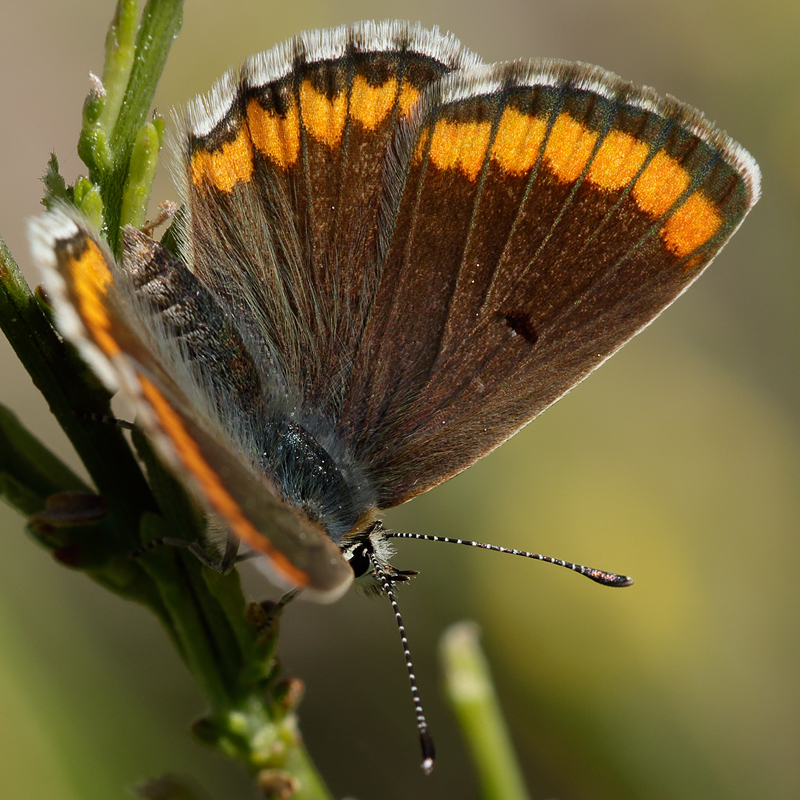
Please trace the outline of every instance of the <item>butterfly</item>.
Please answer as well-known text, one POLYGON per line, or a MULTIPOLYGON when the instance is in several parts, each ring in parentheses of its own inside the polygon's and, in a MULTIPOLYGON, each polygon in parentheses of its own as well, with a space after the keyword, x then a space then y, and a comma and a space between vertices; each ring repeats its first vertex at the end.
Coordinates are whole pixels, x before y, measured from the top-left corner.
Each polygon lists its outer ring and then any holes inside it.
MULTIPOLYGON (((759 197, 760 171, 751 156, 699 113, 674 99, 629 84, 600 68, 550 59, 487 65, 450 35, 394 20, 309 32, 247 60, 240 72, 229 72, 179 117, 175 145, 183 210, 175 222, 176 253, 138 229, 125 228, 121 261, 117 264, 97 231, 65 206, 32 221, 30 237, 60 329, 109 387, 133 399, 141 425, 194 491, 238 539, 264 555, 278 579, 324 601, 338 598, 358 576, 394 599, 391 586, 411 574, 391 567, 391 537, 379 515, 455 475, 497 447, 588 375, 677 298, 711 262, 759 197)), ((426 764, 434 760, 406 649, 426 764)), ((557 561, 609 585, 626 585, 626 577, 557 561)))

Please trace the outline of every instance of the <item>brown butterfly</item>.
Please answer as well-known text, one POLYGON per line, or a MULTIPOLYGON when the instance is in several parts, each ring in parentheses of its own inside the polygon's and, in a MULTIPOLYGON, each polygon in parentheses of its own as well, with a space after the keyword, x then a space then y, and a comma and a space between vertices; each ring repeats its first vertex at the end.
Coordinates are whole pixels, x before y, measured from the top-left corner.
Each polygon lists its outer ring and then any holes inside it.
MULTIPOLYGON (((491 451, 583 379, 651 321, 694 281, 732 235, 759 196, 760 171, 751 156, 695 110, 591 66, 548 60, 486 65, 449 35, 396 21, 310 32, 247 60, 240 74, 229 72, 181 118, 177 147, 184 209, 177 256, 140 231, 125 229, 122 263, 116 264, 98 234, 75 213, 61 208, 32 222, 30 237, 62 330, 109 386, 134 399, 142 425, 201 498, 239 539, 266 555, 279 579, 321 599, 335 599, 359 576, 394 600, 392 585, 410 575, 389 565, 391 533, 382 528, 380 513, 445 481, 491 451)), ((406 649, 426 767, 432 767, 433 752, 406 649)), ((522 552, 569 567, 607 585, 628 585, 626 577, 522 552)))

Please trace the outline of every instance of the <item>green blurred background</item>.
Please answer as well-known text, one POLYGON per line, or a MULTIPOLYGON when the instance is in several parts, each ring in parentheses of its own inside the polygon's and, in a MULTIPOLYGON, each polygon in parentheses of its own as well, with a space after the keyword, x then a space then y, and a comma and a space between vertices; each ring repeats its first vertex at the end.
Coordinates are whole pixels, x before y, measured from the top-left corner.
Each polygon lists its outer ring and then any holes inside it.
MULTIPOLYGON (((314 0, 278 2, 191 0, 156 100, 162 112, 204 90, 229 66, 300 31, 368 18, 401 17, 451 30, 487 61, 546 55, 595 63, 700 107, 751 151, 764 171, 763 198, 711 270, 679 303, 587 382, 488 459, 387 518, 393 528, 494 541, 632 574, 635 588, 613 592, 556 569, 493 554, 419 542, 400 543, 397 564, 423 573, 400 597, 439 758, 432 778, 420 774, 413 716, 396 628, 388 605, 351 594, 330 608, 296 602, 286 613, 281 650, 287 670, 308 682, 300 720, 310 750, 335 794, 378 800, 478 797, 475 777, 440 691, 435 643, 448 623, 468 616, 478 619, 527 779, 535 798, 797 798, 800 794, 800 537, 800 314, 800 158, 800 5, 794 0, 628 2, 624 0, 314 0)), ((217 800, 251 797, 251 788, 236 768, 190 741, 186 725, 204 709, 202 699, 153 618, 56 564, 25 537, 20 517, 0 506, 0 795, 17 800, 123 798, 126 785, 166 770, 192 775, 217 800)), ((53 149, 69 181, 82 171, 75 150, 88 71, 101 71, 103 39, 114 6, 110 0, 5 0, 0 9, 0 231, 33 282, 23 226, 39 210, 40 176, 53 149)), ((71 464, 76 459, 4 340, 0 398, 71 464)), ((176 197, 165 169, 153 200, 176 197)), ((251 574, 254 597, 271 591, 251 574)))

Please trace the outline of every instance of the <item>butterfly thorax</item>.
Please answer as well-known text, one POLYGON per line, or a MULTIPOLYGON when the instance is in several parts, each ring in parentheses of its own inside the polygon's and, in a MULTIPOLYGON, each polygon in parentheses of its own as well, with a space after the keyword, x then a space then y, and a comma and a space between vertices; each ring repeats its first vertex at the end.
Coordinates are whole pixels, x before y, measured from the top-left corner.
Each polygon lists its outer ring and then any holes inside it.
POLYGON ((331 538, 338 543, 344 535, 353 529, 372 504, 368 502, 362 489, 366 481, 354 479, 353 470, 341 467, 336 460, 305 427, 293 420, 279 417, 266 428, 261 451, 261 466, 279 487, 286 501, 302 510, 313 520, 321 523, 331 538))

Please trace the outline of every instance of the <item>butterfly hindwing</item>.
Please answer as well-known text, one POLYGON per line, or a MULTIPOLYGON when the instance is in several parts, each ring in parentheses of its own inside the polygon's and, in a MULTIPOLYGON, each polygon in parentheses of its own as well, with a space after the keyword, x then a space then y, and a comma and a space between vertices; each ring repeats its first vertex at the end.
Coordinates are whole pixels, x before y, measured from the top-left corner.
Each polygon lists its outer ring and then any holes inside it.
POLYGON ((398 170, 407 176, 371 317, 358 354, 341 426, 352 434, 353 450, 374 468, 380 507, 395 505, 458 472, 501 443, 587 375, 674 300, 699 275, 737 227, 758 196, 758 168, 747 153, 686 106, 633 87, 597 68, 548 61, 473 68, 446 76, 428 89, 398 170))

